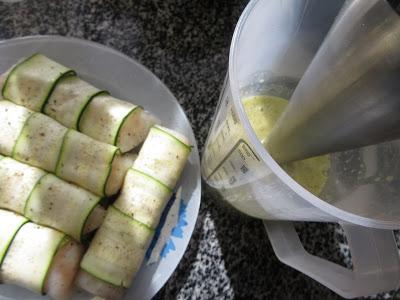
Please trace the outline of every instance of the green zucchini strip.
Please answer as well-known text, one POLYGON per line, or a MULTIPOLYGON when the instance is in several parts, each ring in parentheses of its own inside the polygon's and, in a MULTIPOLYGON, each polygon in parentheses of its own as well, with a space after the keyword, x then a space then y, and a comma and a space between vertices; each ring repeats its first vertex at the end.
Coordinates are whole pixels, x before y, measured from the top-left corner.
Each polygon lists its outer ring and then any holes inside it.
POLYGON ((65 136, 63 143, 61 152, 56 169, 56 175, 66 180, 77 184, 101 196, 105 196, 106 187, 110 172, 111 172, 114 159, 119 150, 117 147, 99 142, 79 132, 70 129, 65 136))
POLYGON ((108 210, 107 215, 102 225, 98 231, 81 263, 81 268, 95 277, 111 284, 128 288, 131 284, 134 276, 138 270, 145 255, 147 249, 154 234, 154 230, 150 229, 146 226, 132 219, 119 211, 119 210, 112 206, 108 210))
POLYGON ((114 204, 114 206, 132 218, 151 228, 155 229, 158 225, 161 214, 164 209, 167 202, 166 199, 170 198, 172 194, 172 190, 153 178, 132 168, 127 173, 125 180, 124 187, 122 190, 120 195, 114 204))
POLYGON ((99 94, 107 93, 106 91, 102 91, 75 76, 69 76, 61 79, 54 89, 43 110, 44 113, 56 120, 68 128, 77 129, 78 127, 80 117, 86 107, 93 97, 99 94))
POLYGON ((66 76, 75 75, 74 71, 65 67, 41 54, 38 53, 31 56, 14 66, 10 72, 9 72, 2 89, 2 94, 4 98, 18 104, 26 107, 34 111, 40 112, 60 79, 66 76))
POLYGON ((64 240, 65 234, 50 228, 45 227, 32 223, 25 223, 20 229, 14 238, 3 261, 1 269, 0 276, 5 283, 15 284, 19 285, 38 293, 43 293, 43 290, 47 274, 56 253, 60 245, 64 240))
POLYGON ((25 217, 21 216, 9 211, 4 210, 0 210, 0 268, 10 245, 19 229, 24 224, 29 221, 25 217))
POLYGON ((150 128, 155 122, 155 117, 147 116, 142 107, 120 100, 109 95, 102 94, 94 97, 82 114, 78 130, 93 138, 112 145, 119 147, 122 153, 127 152, 143 142, 150 128))
POLYGON ((13 155, 15 159, 43 169, 49 172, 53 172, 55 171, 63 140, 68 129, 63 126, 49 117, 39 113, 34 113, 26 122, 20 135, 15 145, 13 155))
POLYGON ((36 223, 48 226, 59 230, 69 235, 78 241, 82 241, 82 234, 87 220, 94 208, 100 202, 101 198, 77 186, 61 180, 53 174, 47 174, 37 183, 26 204, 25 211, 25 216, 36 223))
POLYGON ((11 158, 6 157, 0 161, 0 208, 7 209, 23 215, 26 203, 31 193, 39 180, 48 173, 44 171, 19 162, 11 158))
POLYGON ((0 100, 0 153, 7 156, 11 156, 15 145, 27 120, 32 114, 32 112, 23 107, 16 105, 11 102, 3 100, 0 100))
POLYGON ((151 129, 140 151, 137 159, 134 164, 134 168, 160 181, 172 189, 174 188, 186 163, 186 162, 191 151, 187 138, 166 128, 159 126, 154 126, 151 129))

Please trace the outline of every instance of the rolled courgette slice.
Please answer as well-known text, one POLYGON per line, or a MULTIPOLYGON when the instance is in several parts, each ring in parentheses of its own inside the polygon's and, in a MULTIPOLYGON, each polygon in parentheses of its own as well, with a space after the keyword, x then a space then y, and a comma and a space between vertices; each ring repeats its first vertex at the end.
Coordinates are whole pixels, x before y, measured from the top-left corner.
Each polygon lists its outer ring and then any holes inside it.
POLYGON ((24 214, 24 209, 27 201, 32 191, 41 178, 47 174, 46 172, 40 169, 26 165, 10 158, 5 158, 0 160, 0 208, 4 208, 20 214, 24 214))
POLYGON ((56 253, 59 248, 65 241, 66 235, 56 230, 31 223, 27 223, 19 229, 8 249, 0 270, 0 276, 3 282, 22 286, 38 293, 43 293, 43 290, 47 274, 56 253))
MULTIPOLYGON (((129 155, 113 160, 119 152, 119 148, 93 139, 72 129, 68 129, 53 119, 40 113, 29 113, 24 121, 25 125, 14 126, 4 131, 0 130, 0 150, 5 149, 2 153, 6 155, 11 151, 11 156, 17 160, 53 173, 66 180, 72 182, 101 196, 114 194, 120 189, 126 171, 132 164, 133 158, 129 155), (112 171, 114 176, 108 180, 112 171)), ((7 112, 13 113, 16 107, 22 108, 22 112, 31 112, 27 109, 7 101, 0 101, 0 117, 3 110, 7 121, 7 112)), ((1 126, 4 119, 0 119, 1 126)), ((12 121, 13 117, 8 119, 12 121)))
POLYGON ((169 129, 156 127, 152 128, 134 164, 133 168, 129 170, 125 179, 121 194, 113 206, 109 207, 106 218, 96 235, 81 263, 82 270, 79 284, 86 290, 93 291, 92 287, 88 285, 94 282, 105 295, 115 290, 110 286, 128 288, 141 264, 154 233, 154 228, 159 221, 160 215, 184 167, 191 149, 185 137, 169 129), (83 280, 87 278, 86 274, 90 274, 90 281, 83 280), (164 184, 159 178, 165 180, 169 185, 164 184), (159 171, 158 168, 167 168, 168 169, 159 171))
POLYGON ((98 231, 81 263, 81 268, 88 273, 97 278, 116 286, 121 286, 126 288, 130 286, 134 276, 140 267, 150 242, 155 231, 132 219, 112 206, 110 206, 103 224, 98 231))
POLYGON ((84 227, 89 216, 96 206, 100 202, 101 198, 75 185, 65 182, 52 174, 48 174, 42 177, 31 193, 25 207, 25 216, 36 223, 51 227, 61 231, 76 239, 77 241, 81 241, 84 227))
POLYGON ((117 147, 107 144, 99 142, 81 133, 70 129, 65 136, 56 171, 56 175, 66 180, 77 184, 101 196, 106 195, 106 188, 108 179, 111 172, 114 158, 120 150, 117 147))
POLYGON ((153 126, 150 131, 148 136, 145 141, 134 164, 134 168, 160 181, 171 189, 174 188, 187 161, 189 155, 191 151, 191 147, 186 137, 178 133, 161 126, 153 126))
POLYGON ((44 113, 56 120, 68 128, 77 129, 79 120, 81 115, 88 104, 95 95, 101 94, 106 92, 100 90, 86 82, 75 76, 62 77, 54 89, 43 110, 44 113))
POLYGON ((51 172, 55 171, 64 137, 67 131, 65 127, 52 119, 40 113, 33 113, 26 122, 19 137, 18 138, 13 151, 13 157, 15 159, 33 166, 39 167, 47 171, 51 172))
MULTIPOLYGON (((4 258, 11 243, 19 229, 24 224, 29 221, 25 217, 21 216, 9 211, 4 210, 0 210, 0 268, 4 258)), ((0 278, 1 281, 1 275, 0 278)))
POLYGON ((73 184, 66 182, 59 178, 40 169, 19 162, 10 158, 4 158, 0 160, 0 208, 4 208, 26 216, 28 218, 36 223, 54 228, 68 234, 79 241, 82 237, 82 235, 96 229, 100 226, 103 219, 102 214, 104 209, 97 205, 101 200, 101 198, 90 192, 73 184))
POLYGON ((122 190, 120 195, 114 204, 114 206, 127 215, 151 228, 155 229, 159 222, 162 213, 168 200, 172 194, 172 190, 168 187, 159 181, 139 171, 132 168, 127 172, 122 190))
POLYGON ((77 77, 74 71, 52 60, 41 54, 35 54, 18 64, 6 73, 2 90, 3 98, 38 112, 43 112, 58 121, 66 127, 77 130, 99 141, 119 147, 122 153, 128 152, 144 141, 151 126, 158 122, 156 118, 139 106, 109 96, 107 92, 100 90, 77 77))
POLYGON ((38 53, 31 56, 14 66, 7 76, 2 89, 2 94, 4 98, 18 104, 26 107, 34 111, 40 112, 51 94, 58 81, 63 77, 75 74, 74 71, 52 60, 41 54, 38 53))
POLYGON ((79 131, 97 140, 119 147, 122 153, 129 151, 141 143, 146 137, 150 128, 155 122, 155 118, 144 112, 142 107, 120 100, 108 95, 98 95, 92 99, 86 108, 81 117, 79 125, 79 131))
POLYGON ((28 118, 31 116, 32 112, 25 108, 14 104, 11 102, 3 100, 0 100, 0 153, 7 156, 11 156, 15 145, 18 138, 28 118))

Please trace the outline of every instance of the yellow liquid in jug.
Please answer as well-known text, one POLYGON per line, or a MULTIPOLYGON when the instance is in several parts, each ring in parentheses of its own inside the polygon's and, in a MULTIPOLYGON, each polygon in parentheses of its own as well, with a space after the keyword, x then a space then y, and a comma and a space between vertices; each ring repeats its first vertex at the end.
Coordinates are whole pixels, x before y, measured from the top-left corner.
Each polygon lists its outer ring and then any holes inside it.
MULTIPOLYGON (((270 132, 289 102, 285 99, 273 96, 251 96, 253 97, 246 98, 242 101, 247 115, 252 126, 257 136, 265 147, 270 132)), ((320 195, 321 192, 328 179, 328 172, 330 168, 330 158, 328 154, 299 161, 295 161, 283 164, 281 166, 292 178, 310 192, 317 196, 320 195)))

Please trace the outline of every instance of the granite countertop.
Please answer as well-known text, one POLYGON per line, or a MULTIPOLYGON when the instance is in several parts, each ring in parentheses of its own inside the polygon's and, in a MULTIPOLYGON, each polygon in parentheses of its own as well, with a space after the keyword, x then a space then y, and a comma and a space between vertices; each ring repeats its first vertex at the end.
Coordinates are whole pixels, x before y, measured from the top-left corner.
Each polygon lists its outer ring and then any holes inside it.
MULTIPOLYGON (((196 1, 186 0, 177 1, 171 0, 134 1, 126 0, 69 0, 59 1, 37 0, 24 0, 17 3, 0 3, 0 39, 39 34, 54 34, 77 37, 105 44, 135 58, 156 74, 171 90, 184 108, 191 122, 201 150, 204 144, 225 75, 230 42, 235 25, 247 1, 243 0, 196 1)), ((227 207, 204 187, 201 208, 194 234, 184 258, 166 285, 157 295, 155 299, 303 299, 333 299, 340 298, 329 290, 306 276, 280 263, 274 254, 261 221, 247 217, 227 207)), ((297 227, 306 250, 346 266, 350 266, 350 260, 341 229, 333 224, 301 224, 297 227)), ((392 292, 391 296, 400 295, 392 292)))

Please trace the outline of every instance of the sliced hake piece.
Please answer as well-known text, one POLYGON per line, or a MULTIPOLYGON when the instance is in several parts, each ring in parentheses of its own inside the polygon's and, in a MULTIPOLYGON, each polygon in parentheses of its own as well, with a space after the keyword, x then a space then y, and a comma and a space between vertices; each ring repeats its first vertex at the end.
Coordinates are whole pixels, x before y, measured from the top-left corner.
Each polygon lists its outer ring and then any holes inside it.
POLYGON ((41 54, 37 53, 16 64, 8 74, 2 89, 2 94, 4 98, 18 104, 26 107, 34 111, 40 112, 51 94, 58 81, 63 77, 75 74, 74 71, 52 60, 41 54))
POLYGON ((121 188, 123 184, 125 176, 128 170, 132 167, 137 155, 132 153, 126 153, 121 155, 119 153, 115 155, 112 164, 111 172, 107 181, 105 193, 107 195, 113 195, 117 193, 121 188))
POLYGON ((72 299, 71 294, 76 275, 79 270, 80 262, 84 252, 84 248, 74 240, 66 237, 58 249, 53 259, 46 278, 44 289, 44 293, 48 295, 53 299, 72 299))
POLYGON ((96 205, 90 214, 87 220, 83 229, 83 236, 94 231, 95 230, 100 227, 104 220, 106 215, 106 209, 102 206, 100 205, 96 205))
POLYGON ((45 280, 54 257, 61 244, 64 240, 65 234, 49 228, 31 223, 26 223, 19 230, 9 247, 0 269, 0 277, 4 283, 15 284, 26 288, 38 293, 42 294, 44 291, 45 280))
POLYGON ((40 179, 48 173, 40 169, 30 166, 8 157, 0 160, 0 208, 11 210, 20 214, 24 214, 24 209, 29 196, 40 179))
POLYGON ((92 294, 105 299, 116 300, 122 298, 126 292, 126 289, 122 287, 113 285, 97 278, 92 275, 81 269, 77 275, 76 281, 76 285, 80 288, 92 294))
POLYGON ((36 223, 51 227, 65 233, 79 241, 81 241, 86 222, 93 211, 100 201, 100 197, 73 184, 67 183, 56 176, 52 174, 48 174, 42 177, 33 190, 27 202, 25 209, 25 216, 36 223))
POLYGON ((16 105, 11 102, 4 100, 0 100, 0 153, 7 156, 11 156, 15 145, 20 134, 28 118, 31 116, 32 112, 24 107, 16 105))
MULTIPOLYGON (((0 266, 1 266, 8 249, 20 227, 28 221, 25 217, 19 215, 9 211, 5 210, 0 210, 0 266)), ((1 272, 0 275, 0 283, 1 281, 1 272)))
POLYGON ((157 120, 149 114, 144 112, 142 107, 132 104, 132 103, 120 100, 109 95, 98 95, 92 99, 82 114, 79 125, 79 130, 97 140, 119 147, 122 153, 128 152, 141 143, 146 137, 150 128, 157 120))
POLYGON ((164 184, 149 176, 139 171, 132 168, 127 173, 122 190, 120 195, 114 204, 114 206, 132 218, 146 225, 151 228, 155 229, 159 222, 162 213, 168 200, 172 194, 172 190, 164 184))
POLYGON ((61 79, 54 89, 43 110, 44 113, 56 120, 68 128, 77 129, 79 120, 84 110, 93 97, 101 93, 107 93, 102 91, 86 82, 76 76, 69 76, 61 79))
POLYGON ((26 122, 16 143, 12 157, 19 161, 27 163, 27 164, 41 168, 49 172, 55 172, 64 137, 68 130, 63 126, 49 117, 39 113, 34 113, 26 122))
POLYGON ((117 147, 100 142, 74 130, 70 129, 65 136, 56 171, 56 175, 66 180, 81 186, 94 193, 101 196, 106 195, 107 186, 107 182, 111 172, 114 158, 118 154, 119 150, 117 147))
POLYGON ((174 188, 186 163, 191 151, 191 147, 187 138, 180 134, 167 128, 159 126, 153 126, 150 131, 144 143, 134 164, 134 168, 160 181, 171 189, 174 188))
POLYGON ((154 234, 154 230, 132 219, 112 206, 110 206, 103 224, 97 232, 92 242, 81 263, 81 268, 88 273, 95 277, 113 285, 128 288, 131 284, 134 276, 139 269, 144 258, 148 247, 154 234))

